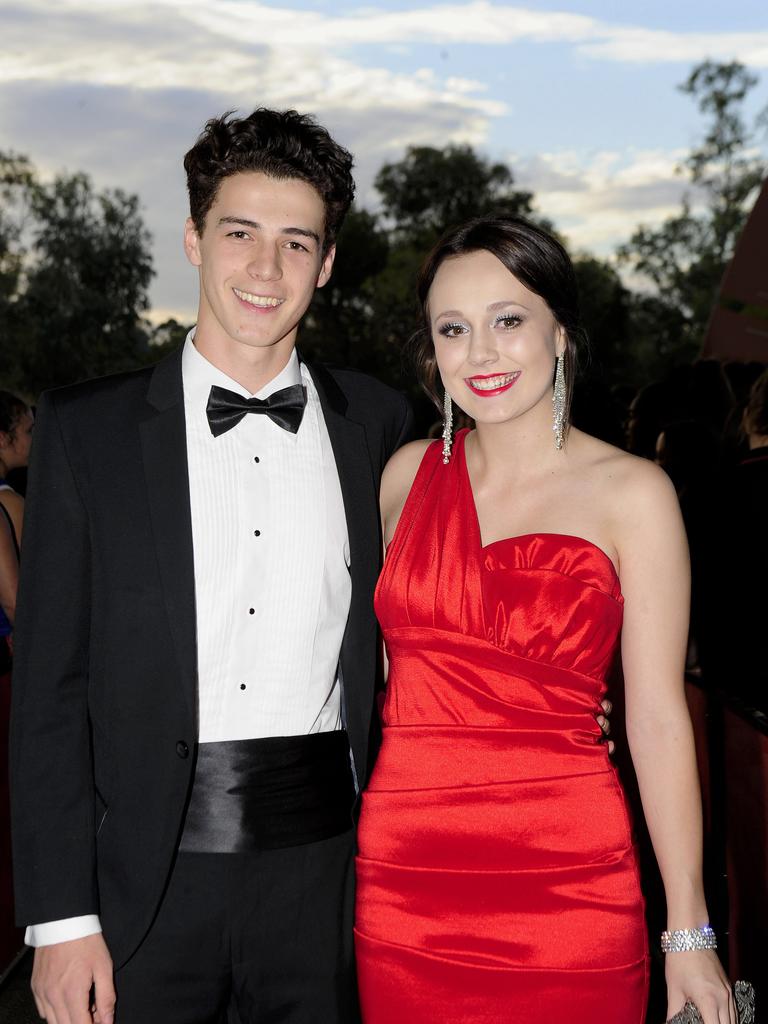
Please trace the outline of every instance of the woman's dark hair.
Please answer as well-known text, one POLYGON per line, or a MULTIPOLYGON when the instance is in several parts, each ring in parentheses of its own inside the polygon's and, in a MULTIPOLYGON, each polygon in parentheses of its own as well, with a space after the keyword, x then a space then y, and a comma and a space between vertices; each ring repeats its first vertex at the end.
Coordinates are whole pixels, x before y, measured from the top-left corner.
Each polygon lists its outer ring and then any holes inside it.
POLYGON ((577 285, 572 263, 565 249, 551 234, 524 219, 504 214, 496 214, 474 218, 448 230, 425 259, 417 279, 417 293, 422 319, 421 327, 409 341, 409 351, 421 384, 442 414, 442 397, 437 388, 437 367, 431 333, 428 306, 429 292, 438 270, 444 261, 480 251, 490 252, 524 285, 544 300, 566 335, 564 366, 566 381, 566 421, 569 415, 579 347, 587 341, 580 323, 577 285))
POLYGON ((351 154, 332 139, 329 133, 310 116, 291 110, 282 112, 260 107, 247 117, 234 119, 231 112, 209 120, 195 144, 184 157, 191 216, 198 234, 203 235, 206 216, 215 200, 223 180, 242 171, 260 172, 276 179, 299 179, 314 187, 322 198, 325 208, 324 253, 333 244, 353 199, 355 186, 351 173, 353 161, 351 154))
POLYGON ((0 390, 0 433, 6 433, 12 438, 21 419, 29 410, 28 404, 15 395, 7 391, 0 390))
POLYGON ((751 389, 744 416, 746 429, 752 434, 762 437, 768 436, 768 370, 765 370, 762 374, 754 383, 751 389))

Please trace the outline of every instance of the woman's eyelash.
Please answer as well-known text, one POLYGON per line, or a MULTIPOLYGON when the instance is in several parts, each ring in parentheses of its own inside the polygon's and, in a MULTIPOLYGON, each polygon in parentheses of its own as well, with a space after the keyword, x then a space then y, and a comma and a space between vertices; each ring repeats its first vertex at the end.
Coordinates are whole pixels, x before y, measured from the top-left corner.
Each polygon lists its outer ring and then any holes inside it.
POLYGON ((495 326, 506 321, 510 322, 510 325, 516 326, 521 323, 523 319, 520 315, 514 314, 500 314, 494 321, 494 326, 495 326))
POLYGON ((447 336, 456 336, 451 332, 458 331, 463 331, 465 328, 465 324, 458 322, 450 322, 441 325, 439 329, 439 334, 447 336))
MULTIPOLYGON (((524 317, 513 313, 505 313, 497 316, 493 321, 494 328, 500 324, 504 324, 507 329, 511 330, 515 328, 524 321, 524 317)), ((438 330, 441 335, 448 337, 456 337, 461 333, 465 333, 467 329, 466 325, 461 322, 448 322, 440 326, 438 330)))

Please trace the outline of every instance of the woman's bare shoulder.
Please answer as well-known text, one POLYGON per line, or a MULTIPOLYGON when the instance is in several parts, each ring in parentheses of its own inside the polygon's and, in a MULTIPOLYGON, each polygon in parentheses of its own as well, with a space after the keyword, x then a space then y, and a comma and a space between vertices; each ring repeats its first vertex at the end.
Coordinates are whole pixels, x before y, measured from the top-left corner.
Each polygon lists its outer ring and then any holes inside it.
POLYGON ((645 458, 634 455, 616 446, 581 432, 577 432, 578 446, 578 457, 584 469, 593 473, 608 487, 618 484, 644 489, 666 488, 669 483, 668 475, 654 463, 645 458))
POLYGON ((665 502, 675 495, 674 487, 667 473, 655 463, 646 458, 634 455, 609 445, 605 445, 606 451, 602 461, 603 472, 606 480, 622 504, 638 501, 644 505, 648 503, 665 502))
POLYGON ((433 442, 427 439, 411 441, 397 450, 387 463, 382 476, 382 501, 387 497, 395 497, 400 494, 406 495, 410 489, 419 467, 427 449, 433 442))
POLYGON ((675 488, 667 473, 652 461, 629 453, 597 439, 582 435, 584 441, 581 454, 595 484, 593 497, 609 525, 616 547, 620 551, 628 545, 635 546, 661 529, 671 530, 678 535, 680 528, 680 511, 675 488))
POLYGON ((664 470, 648 459, 631 454, 619 448, 588 435, 579 433, 577 447, 577 472, 586 473, 596 486, 594 497, 614 521, 632 522, 654 513, 664 514, 664 509, 676 508, 677 500, 673 484, 664 470))

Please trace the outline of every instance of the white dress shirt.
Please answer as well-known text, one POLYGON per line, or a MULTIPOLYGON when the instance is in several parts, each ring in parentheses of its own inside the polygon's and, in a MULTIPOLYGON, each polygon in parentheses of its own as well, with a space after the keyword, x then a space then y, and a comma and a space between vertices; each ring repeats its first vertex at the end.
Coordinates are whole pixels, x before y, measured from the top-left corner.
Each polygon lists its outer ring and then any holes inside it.
MULTIPOLYGON (((198 665, 199 743, 302 734, 338 729, 341 724, 341 701, 338 668, 339 653, 350 606, 349 542, 337 469, 318 396, 309 372, 293 352, 285 369, 254 397, 262 398, 299 382, 306 388, 307 403, 298 433, 292 434, 263 414, 246 414, 236 426, 215 438, 210 430, 205 409, 212 384, 251 398, 248 391, 205 359, 194 346, 192 330, 181 353, 194 559, 198 665)), ((24 941, 39 947, 100 932, 97 914, 29 926, 24 941)))
POLYGON ((263 414, 247 414, 236 427, 215 438, 211 433, 205 410, 212 383, 248 397, 248 392, 204 359, 189 340, 182 356, 196 592, 200 742, 306 734, 340 727, 340 702, 337 675, 339 652, 351 601, 348 536, 337 470, 314 383, 294 352, 286 368, 255 397, 263 398, 292 384, 303 383, 308 399, 299 431, 291 434, 263 414))

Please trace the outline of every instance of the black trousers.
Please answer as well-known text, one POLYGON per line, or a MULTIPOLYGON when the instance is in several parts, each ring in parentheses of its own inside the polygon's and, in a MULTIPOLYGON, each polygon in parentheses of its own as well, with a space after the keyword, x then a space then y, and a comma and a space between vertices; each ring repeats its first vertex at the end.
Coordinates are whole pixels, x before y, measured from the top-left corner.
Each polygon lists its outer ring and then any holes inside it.
POLYGON ((352 930, 354 902, 354 834, 351 828, 345 835, 286 849, 231 854, 180 853, 157 917, 141 947, 115 976, 117 999, 116 1024, 356 1024, 359 1020, 354 969, 352 930))

